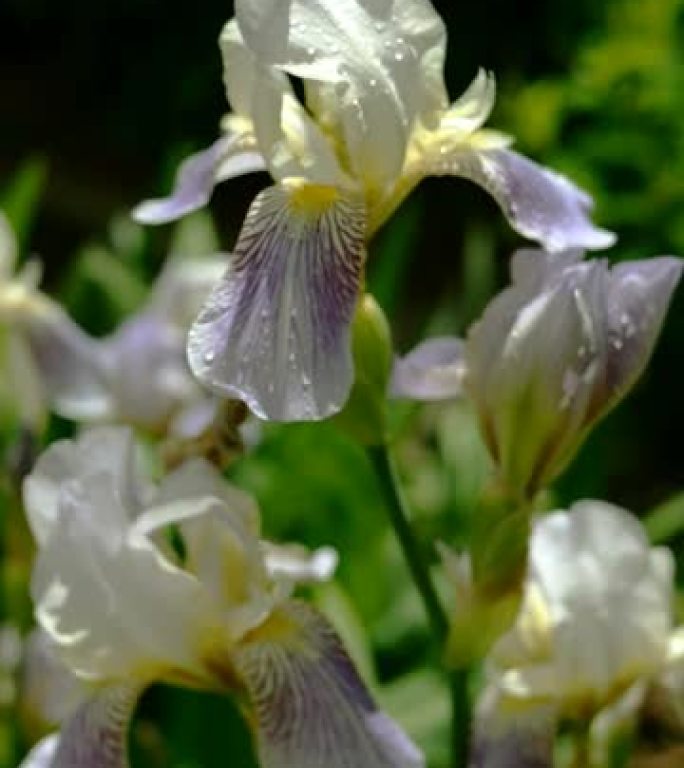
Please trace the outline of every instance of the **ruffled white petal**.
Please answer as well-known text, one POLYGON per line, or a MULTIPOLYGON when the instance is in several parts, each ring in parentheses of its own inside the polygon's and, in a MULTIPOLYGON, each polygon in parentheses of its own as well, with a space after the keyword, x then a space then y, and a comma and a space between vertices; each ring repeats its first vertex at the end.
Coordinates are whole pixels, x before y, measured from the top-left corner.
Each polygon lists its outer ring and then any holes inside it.
POLYGON ((265 168, 262 156, 250 146, 251 141, 244 135, 238 133, 223 136, 208 148, 186 159, 180 167, 176 176, 173 191, 169 197, 145 201, 137 206, 131 213, 136 220, 144 224, 160 224, 175 220, 206 205, 209 200, 215 185, 220 181, 261 170, 265 168))
MULTIPOLYGON (((287 75, 283 72, 264 63, 246 46, 236 21, 231 19, 221 32, 220 43, 224 66, 224 80, 229 101, 239 117, 237 122, 245 121, 250 125, 265 166, 276 180, 292 177, 302 177, 317 184, 336 184, 344 178, 331 145, 319 127, 295 97, 287 75)), ((275 22, 271 17, 267 26, 274 29, 275 22)), ((235 123, 236 117, 229 117, 229 124, 235 123)))
POLYGON ((134 512, 138 509, 143 488, 133 477, 134 447, 129 431, 121 428, 111 427, 94 429, 82 433, 76 441, 63 440, 53 443, 39 458, 32 471, 24 481, 23 492, 24 505, 30 526, 39 546, 43 545, 60 524, 60 496, 64 483, 106 472, 113 478, 116 497, 121 505, 134 512))
POLYGON ((72 670, 83 676, 98 679, 176 668, 201 677, 203 670, 198 666, 197 635, 206 624, 208 608, 204 594, 196 580, 176 567, 148 540, 129 528, 125 510, 121 509, 106 474, 94 475, 63 487, 60 496, 60 524, 39 552, 33 575, 31 589, 36 608, 36 620, 58 645, 60 656, 72 670))
POLYGON ((446 106, 441 74, 445 43, 444 25, 431 5, 423 0, 408 2, 359 3, 352 0, 340 0, 334 4, 316 2, 261 3, 245 0, 236 4, 237 21, 246 44, 259 60, 308 80, 310 103, 318 118, 344 140, 354 174, 370 189, 381 189, 396 178, 401 170, 412 125, 419 116, 432 117, 437 108, 446 106))
POLYGON ((391 719, 378 710, 335 633, 322 616, 304 604, 294 602, 283 606, 282 610, 236 649, 233 658, 236 670, 246 686, 255 713, 258 754, 263 768, 321 768, 419 768, 426 763, 415 746, 391 719))
POLYGON ((599 501, 586 501, 575 504, 569 512, 557 512, 545 518, 535 526, 531 542, 530 563, 532 577, 545 594, 554 628, 553 680, 559 690, 592 692, 598 700, 607 697, 618 681, 652 674, 662 666, 666 658, 672 622, 671 606, 674 565, 671 554, 663 561, 665 550, 651 550, 644 531, 635 518, 620 508, 599 501))
POLYGON ((390 396, 398 398, 407 398, 421 400, 438 400, 454 398, 461 395, 465 367, 463 343, 461 339, 450 337, 436 337, 424 341, 405 356, 395 358, 390 383, 390 396))
POLYGON ((522 235, 538 242, 549 251, 560 251, 570 248, 594 250, 607 248, 615 242, 615 235, 593 225, 589 217, 593 204, 591 198, 564 176, 536 164, 522 155, 507 149, 475 149, 458 142, 454 144, 435 142, 434 147, 422 159, 425 175, 443 175, 450 174, 467 178, 484 188, 497 202, 513 228, 522 235))
POLYGON ((350 390, 353 376, 350 342, 350 325, 358 294, 361 265, 364 257, 365 216, 362 205, 329 189, 307 188, 292 191, 284 187, 273 187, 259 194, 249 211, 227 274, 212 294, 189 334, 188 352, 191 368, 201 382, 221 395, 243 399, 259 417, 285 421, 320 419, 340 410, 350 390))

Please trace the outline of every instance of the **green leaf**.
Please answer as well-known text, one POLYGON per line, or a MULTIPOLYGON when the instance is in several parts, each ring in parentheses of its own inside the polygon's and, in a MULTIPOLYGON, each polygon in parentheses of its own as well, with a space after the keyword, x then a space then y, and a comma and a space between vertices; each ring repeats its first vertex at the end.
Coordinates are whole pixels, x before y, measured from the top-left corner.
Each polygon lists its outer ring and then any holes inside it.
POLYGON ((646 515, 643 521, 652 544, 660 544, 668 542, 684 533, 684 492, 676 495, 656 508, 646 515))
POLYGON ((39 202, 44 190, 47 174, 47 161, 42 156, 34 156, 23 164, 5 189, 0 202, 0 206, 9 220, 15 233, 19 248, 19 253, 25 253, 28 248, 32 228, 37 212, 39 202))

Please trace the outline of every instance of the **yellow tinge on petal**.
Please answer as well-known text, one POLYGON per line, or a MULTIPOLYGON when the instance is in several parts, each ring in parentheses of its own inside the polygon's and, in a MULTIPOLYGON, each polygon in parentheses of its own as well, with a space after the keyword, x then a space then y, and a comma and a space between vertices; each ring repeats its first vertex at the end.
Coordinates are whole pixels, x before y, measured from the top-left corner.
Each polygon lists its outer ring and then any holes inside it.
POLYGON ((305 179, 286 179, 283 184, 289 195, 290 206, 294 213, 304 216, 318 217, 324 213, 340 199, 340 192, 335 186, 309 184, 305 179))

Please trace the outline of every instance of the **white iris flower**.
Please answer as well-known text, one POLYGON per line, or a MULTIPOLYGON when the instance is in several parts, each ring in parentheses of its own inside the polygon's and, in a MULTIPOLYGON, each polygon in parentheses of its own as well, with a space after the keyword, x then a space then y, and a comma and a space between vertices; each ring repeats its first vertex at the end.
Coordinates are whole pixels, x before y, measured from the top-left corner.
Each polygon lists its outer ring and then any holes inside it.
POLYGON ((529 497, 555 479, 573 457, 591 427, 628 392, 649 361, 682 270, 682 260, 671 256, 619 263, 611 268, 604 259, 582 260, 580 251, 548 252, 524 249, 514 255, 511 266, 512 284, 491 301, 480 320, 470 328, 465 342, 447 338, 428 340, 395 364, 392 385, 394 395, 419 399, 436 399, 468 393, 477 409, 485 441, 507 487, 513 493, 529 497))
POLYGON ((511 151, 509 137, 483 127, 496 99, 493 77, 481 71, 466 92, 451 107, 442 77, 447 35, 442 21, 427 0, 237 0, 235 17, 220 35, 226 88, 233 111, 224 121, 225 135, 207 150, 187 160, 179 171, 172 196, 143 203, 134 212, 139 222, 156 223, 172 220, 206 203, 216 182, 258 170, 267 170, 276 183, 258 195, 246 216, 228 271, 199 316, 189 336, 189 359, 200 381, 222 395, 243 399, 259 417, 280 420, 320 419, 337 412, 347 400, 353 378, 349 328, 360 289, 368 239, 426 175, 454 175, 471 179, 492 194, 515 230, 554 251, 569 247, 602 248, 612 244, 614 236, 593 226, 588 217, 592 200, 566 179, 511 151), (297 100, 289 76, 304 82, 306 105, 297 100))
POLYGON ((100 339, 88 336, 58 304, 38 289, 39 270, 31 262, 18 276, 11 275, 17 250, 5 219, 0 218, 0 352, 5 373, 0 398, 18 411, 21 425, 40 432, 48 410, 82 423, 121 422, 156 432, 163 432, 188 411, 200 408, 209 420, 215 404, 193 378, 187 364, 185 339, 191 320, 224 270, 225 258, 218 256, 192 260, 170 259, 161 273, 144 307, 108 336, 100 339))
POLYGON ((336 559, 328 550, 305 556, 297 549, 279 549, 260 540, 258 511, 250 498, 225 482, 212 466, 198 459, 185 464, 154 487, 135 470, 134 445, 129 431, 118 428, 97 428, 75 440, 55 443, 47 450, 25 482, 24 499, 29 522, 39 549, 32 582, 36 616, 59 658, 92 692, 57 733, 35 747, 22 768, 124 768, 127 764, 126 733, 137 699, 148 685, 158 680, 236 694, 248 703, 260 761, 267 768, 419 768, 425 764, 419 752, 398 727, 376 707, 330 624, 317 611, 290 597, 296 581, 327 579, 336 559))
POLYGON ((552 766, 553 739, 557 726, 564 721, 588 726, 592 765, 604 765, 604 752, 613 730, 634 721, 650 687, 661 686, 672 673, 683 665, 682 630, 673 627, 674 561, 668 548, 651 548, 644 531, 636 518, 620 508, 598 501, 579 501, 569 512, 557 511, 536 521, 531 538, 529 569, 522 608, 516 624, 493 648, 487 662, 487 686, 480 702, 474 748, 473 768, 498 768, 514 764, 520 768, 552 766))

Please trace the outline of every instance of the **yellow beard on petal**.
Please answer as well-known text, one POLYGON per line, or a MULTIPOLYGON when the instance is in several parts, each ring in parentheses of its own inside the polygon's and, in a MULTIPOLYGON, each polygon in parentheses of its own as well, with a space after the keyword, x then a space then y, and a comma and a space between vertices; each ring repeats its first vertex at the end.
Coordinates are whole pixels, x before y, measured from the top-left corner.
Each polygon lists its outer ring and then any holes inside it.
POLYGON ((327 210, 340 199, 340 192, 335 186, 311 184, 304 179, 296 178, 284 179, 282 184, 288 193, 290 206, 295 213, 307 217, 318 217, 327 210))

